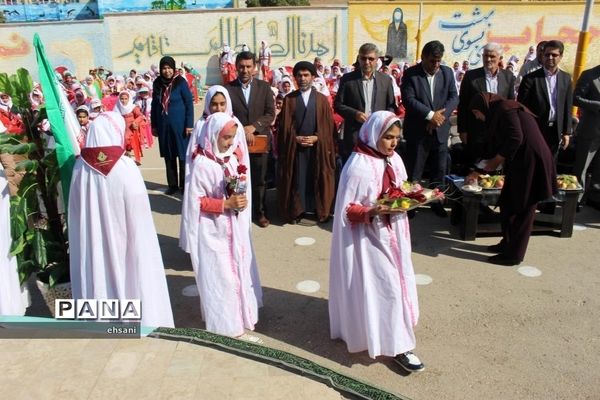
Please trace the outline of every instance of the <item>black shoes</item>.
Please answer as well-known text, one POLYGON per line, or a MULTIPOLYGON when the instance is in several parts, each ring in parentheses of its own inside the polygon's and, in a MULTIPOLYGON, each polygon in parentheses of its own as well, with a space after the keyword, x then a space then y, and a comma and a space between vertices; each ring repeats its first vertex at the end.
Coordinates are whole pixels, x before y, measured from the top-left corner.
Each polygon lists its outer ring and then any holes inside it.
POLYGON ((497 254, 499 255, 492 256, 488 258, 488 262, 489 262, 496 265, 509 266, 514 266, 519 265, 521 261, 516 259, 509 258, 502 254, 497 254))
POLYGON ((393 358, 394 362, 400 366, 408 372, 419 372, 424 371, 425 367, 418 357, 410 351, 398 355, 393 358))
POLYGON ((168 187, 168 189, 163 193, 166 195, 172 195, 176 193, 179 189, 178 187, 168 187))
POLYGON ((493 245, 491 245, 487 247, 487 251, 494 253, 502 253, 504 250, 504 246, 501 241, 500 243, 493 245))

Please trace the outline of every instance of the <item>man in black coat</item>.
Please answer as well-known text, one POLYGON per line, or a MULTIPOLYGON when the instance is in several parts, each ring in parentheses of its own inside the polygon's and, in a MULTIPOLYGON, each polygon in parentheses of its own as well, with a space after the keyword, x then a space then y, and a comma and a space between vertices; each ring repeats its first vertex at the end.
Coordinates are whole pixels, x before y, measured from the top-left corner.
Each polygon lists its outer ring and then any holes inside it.
POLYGON ((491 93, 496 94, 506 99, 515 99, 515 77, 510 71, 504 70, 499 68, 499 62, 503 52, 502 46, 496 43, 488 43, 483 48, 483 66, 479 68, 468 70, 465 74, 460 87, 457 121, 459 135, 466 149, 466 164, 470 165, 476 162, 484 156, 486 139, 483 131, 475 126, 468 126, 469 105, 477 93, 491 93))
MULTIPOLYGON (((255 54, 244 50, 236 56, 236 67, 238 78, 225 86, 230 94, 234 114, 244 126, 247 141, 249 145, 254 144, 255 135, 268 135, 270 131, 270 126, 274 119, 274 102, 273 93, 268 83, 259 79, 253 79, 256 68, 255 54)), ((268 157, 267 153, 250 154, 250 168, 252 188, 252 210, 253 218, 260 227, 267 227, 270 223, 265 214, 265 180, 268 157)))
POLYGON ((334 101, 334 110, 344 118, 344 136, 339 150, 343 163, 347 160, 351 154, 354 147, 359 130, 370 114, 376 111, 386 110, 394 112, 396 108, 392 82, 389 76, 376 71, 377 62, 379 54, 378 48, 373 43, 365 43, 359 49, 358 61, 359 67, 354 71, 343 76, 340 81, 339 88, 334 101))
MULTIPOLYGON (((439 185, 443 183, 447 167, 448 142, 450 126, 449 119, 458 102, 458 96, 453 72, 451 68, 440 64, 444 53, 444 45, 438 41, 430 41, 423 47, 420 63, 407 69, 404 73, 401 84, 401 95, 406 111, 404 122, 403 133, 407 143, 407 153, 405 161, 407 167, 409 180, 416 182, 420 181, 427 161, 431 159, 432 168, 430 182, 434 185, 439 185)), ((440 216, 445 216, 446 212, 437 204, 431 208, 440 216)))
POLYGON ((528 108, 538 117, 537 121, 541 131, 556 161, 558 154, 559 148, 567 149, 573 130, 571 112, 573 101, 573 93, 570 75, 558 68, 563 55, 564 49, 563 43, 557 40, 552 40, 545 43, 543 55, 543 68, 524 76, 518 92, 517 100, 528 108))

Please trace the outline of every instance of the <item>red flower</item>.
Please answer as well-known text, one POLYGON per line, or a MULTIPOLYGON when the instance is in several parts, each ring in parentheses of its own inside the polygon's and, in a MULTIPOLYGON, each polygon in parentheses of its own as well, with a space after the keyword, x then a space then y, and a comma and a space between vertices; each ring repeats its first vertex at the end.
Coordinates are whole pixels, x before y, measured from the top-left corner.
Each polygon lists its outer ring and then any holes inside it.
POLYGON ((237 166, 237 173, 240 174, 245 174, 247 171, 247 167, 245 165, 241 164, 237 166))

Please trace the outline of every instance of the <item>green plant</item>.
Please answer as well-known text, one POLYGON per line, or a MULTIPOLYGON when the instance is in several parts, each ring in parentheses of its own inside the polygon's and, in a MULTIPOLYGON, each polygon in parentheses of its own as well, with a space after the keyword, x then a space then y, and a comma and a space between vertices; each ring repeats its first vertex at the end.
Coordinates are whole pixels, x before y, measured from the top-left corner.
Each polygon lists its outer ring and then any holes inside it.
POLYGON ((155 0, 151 2, 151 9, 156 10, 179 10, 186 9, 186 0, 155 0))
POLYGON ((32 110, 28 95, 32 89, 32 80, 27 70, 19 69, 16 74, 10 76, 0 72, 0 91, 10 95, 17 110, 21 115, 25 126, 25 134, 18 135, 4 134, 0 136, 0 153, 22 156, 23 160, 17 163, 15 170, 24 174, 17 191, 11 198, 11 230, 13 241, 10 254, 16 256, 21 283, 25 282, 32 273, 36 273, 40 279, 52 286, 69 280, 68 236, 66 230, 66 221, 58 212, 58 186, 60 177, 55 150, 46 151, 43 135, 37 127, 46 116, 45 108, 37 111, 32 110))

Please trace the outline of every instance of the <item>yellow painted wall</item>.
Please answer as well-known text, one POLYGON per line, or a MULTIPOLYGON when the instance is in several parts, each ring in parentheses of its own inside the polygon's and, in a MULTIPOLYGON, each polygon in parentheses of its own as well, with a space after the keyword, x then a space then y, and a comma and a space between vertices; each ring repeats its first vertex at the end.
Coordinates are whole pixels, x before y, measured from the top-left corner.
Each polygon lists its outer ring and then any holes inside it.
MULTIPOLYGON (((505 50, 505 61, 513 54, 518 56, 522 61, 530 45, 535 45, 539 40, 559 39, 565 43, 565 52, 562 64, 564 69, 571 71, 574 63, 579 31, 582 21, 585 2, 544 3, 487 1, 489 2, 423 2, 421 22, 421 48, 427 41, 440 40, 446 48, 445 57, 446 62, 469 60, 473 66, 479 64, 478 50, 488 42, 497 42, 503 45, 505 50)), ((385 52, 388 28, 395 8, 400 7, 404 14, 404 22, 407 26, 408 34, 408 60, 413 62, 418 53, 415 38, 417 34, 419 15, 419 2, 358 2, 349 4, 348 24, 349 22, 348 62, 352 62, 361 44, 367 42, 373 42, 385 52)), ((590 22, 591 42, 587 68, 600 63, 600 7, 596 5, 590 22)))
POLYGON ((273 66, 292 65, 299 60, 311 60, 320 55, 326 63, 330 63, 336 58, 343 58, 345 50, 343 36, 346 24, 342 8, 298 8, 296 9, 263 9, 259 11, 245 10, 220 10, 201 12, 187 12, 163 14, 157 15, 153 13, 137 14, 114 14, 105 16, 105 23, 110 39, 114 71, 124 71, 136 66, 146 70, 152 63, 157 64, 162 55, 172 55, 178 64, 182 61, 203 68, 207 65, 208 82, 220 79, 218 71, 218 56, 225 42, 237 51, 241 50, 242 44, 247 44, 251 51, 258 52, 261 40, 265 39, 269 44, 273 53, 273 66))

